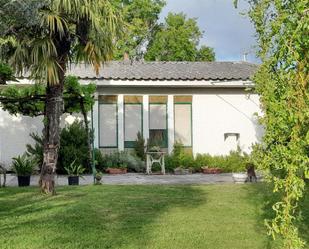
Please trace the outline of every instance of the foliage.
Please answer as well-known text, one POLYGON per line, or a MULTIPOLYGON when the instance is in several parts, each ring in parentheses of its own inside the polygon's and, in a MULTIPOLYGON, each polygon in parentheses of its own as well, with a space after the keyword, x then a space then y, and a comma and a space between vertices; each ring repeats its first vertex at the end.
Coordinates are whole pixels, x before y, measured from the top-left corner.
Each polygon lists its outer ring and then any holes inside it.
POLYGON ((125 31, 123 37, 117 41, 115 53, 114 58, 117 60, 121 60, 126 52, 132 58, 141 58, 143 54, 143 47, 147 41, 153 36, 154 32, 157 28, 157 22, 160 13, 165 4, 165 0, 136 0, 132 1, 128 0, 115 0, 114 3, 116 5, 118 10, 122 11, 123 18, 126 24, 124 28, 125 31))
MULTIPOLYGON (((7 87, 0 91, 0 100, 2 108, 8 112, 13 115, 20 114, 31 117, 43 115, 45 114, 46 88, 41 84, 33 84, 35 85, 25 86, 11 85, 7 87)), ((73 76, 67 76, 65 80, 63 98, 64 96, 64 113, 78 113, 82 112, 81 103, 86 112, 90 111, 92 106, 94 102, 93 96, 96 90, 96 86, 93 83, 85 85, 81 85, 78 81, 77 77, 73 76)))
POLYGON ((145 149, 146 151, 145 140, 144 138, 140 132, 137 133, 137 138, 135 142, 134 148, 136 156, 140 158, 143 161, 145 161, 146 158, 145 149))
POLYGON ((165 23, 160 26, 157 30, 156 33, 150 41, 147 51, 145 55, 145 59, 149 61, 212 61, 215 59, 214 53, 212 49, 205 46, 202 46, 200 50, 198 49, 199 41, 203 34, 198 27, 196 19, 191 18, 187 18, 185 14, 182 13, 178 14, 169 13, 165 20, 165 23))
POLYGON ((246 153, 242 153, 240 149, 230 152, 229 155, 221 155, 213 156, 209 154, 198 154, 194 157, 191 152, 186 152, 183 146, 180 142, 176 142, 174 146, 173 153, 165 157, 166 167, 167 171, 173 171, 174 169, 179 167, 184 168, 191 168, 193 171, 200 172, 202 167, 220 168, 224 172, 242 172, 246 170, 246 166, 250 159, 246 153))
POLYGON ((111 2, 107 0, 101 1, 70 1, 54 0, 56 1, 43 0, 7 1, 1 0, 1 10, 0 37, 4 37, 14 39, 15 43, 10 52, 11 58, 10 62, 15 68, 17 73, 29 72, 31 77, 50 84, 58 84, 61 71, 61 63, 68 63, 70 57, 70 62, 76 63, 80 61, 89 63, 93 65, 97 72, 102 61, 106 61, 110 59, 112 55, 115 40, 121 32, 121 18, 117 13, 111 2))
POLYGON ((213 48, 205 46, 206 45, 202 45, 198 51, 197 50, 196 61, 215 61, 215 53, 213 48))
POLYGON ((29 136, 34 140, 34 144, 27 144, 26 147, 26 154, 30 157, 34 158, 38 164, 41 169, 43 162, 43 148, 44 144, 43 137, 36 133, 30 133, 29 136))
POLYGON ((274 191, 281 194, 281 199, 272 206, 277 216, 272 220, 267 222, 269 232, 272 236, 279 235, 285 240, 282 247, 290 249, 303 248, 305 242, 300 239, 297 225, 301 209, 299 203, 303 197, 309 177, 309 160, 308 156, 309 140, 309 94, 308 90, 309 76, 309 13, 307 0, 260 0, 258 1, 249 1, 250 5, 249 15, 256 29, 259 48, 258 54, 263 62, 254 79, 256 86, 256 91, 261 95, 261 103, 264 114, 261 120, 265 128, 265 132, 262 144, 256 147, 255 156, 256 164, 271 172, 270 179, 274 184, 274 191))
POLYGON ((65 167, 65 169, 68 175, 71 176, 79 176, 85 171, 85 167, 84 169, 83 166, 75 162, 77 161, 75 159, 69 166, 65 167))
POLYGON ((95 148, 94 150, 95 164, 96 169, 98 169, 103 170, 105 167, 105 163, 104 158, 100 150, 100 149, 95 148))
MULTIPOLYGON (((66 127, 62 129, 60 136, 60 143, 59 156, 57 168, 57 173, 64 173, 64 168, 71 164, 74 160, 76 164, 80 165, 87 166, 88 145, 87 144, 88 135, 82 122, 74 121, 71 125, 67 125, 66 127)), ((91 172, 91 168, 86 168, 86 172, 91 172)))
POLYGON ((107 168, 126 168, 131 172, 142 172, 145 170, 145 166, 143 161, 141 161, 141 159, 136 156, 124 151, 120 152, 116 152, 104 155, 103 156, 103 161, 102 166, 98 165, 98 169, 100 170, 104 170, 107 168))
MULTIPOLYGON (((88 151, 87 142, 87 135, 86 131, 82 122, 78 121, 74 121, 71 125, 67 125, 66 127, 62 129, 60 136, 61 143, 59 151, 58 165, 57 169, 57 173, 65 173, 65 167, 68 167, 72 161, 76 161, 74 162, 81 165, 87 165, 87 155, 88 151)), ((34 141, 34 145, 28 144, 26 145, 27 149, 27 154, 35 159, 38 163, 39 167, 41 167, 43 160, 43 137, 37 134, 31 133, 30 136, 34 141)), ((95 150, 96 166, 100 167, 102 164, 102 158, 101 153, 96 152, 95 150), (101 157, 100 159, 99 154, 101 157)), ((89 168, 84 169, 88 172, 92 170, 89 168)))
POLYGON ((34 169, 37 165, 37 163, 35 159, 31 157, 30 157, 25 153, 23 154, 13 158, 12 167, 13 171, 19 176, 28 176, 32 174, 34 169))
POLYGON ((14 73, 14 72, 10 66, 6 64, 0 62, 0 85, 2 84, 6 84, 7 81, 11 80, 15 80, 14 73))

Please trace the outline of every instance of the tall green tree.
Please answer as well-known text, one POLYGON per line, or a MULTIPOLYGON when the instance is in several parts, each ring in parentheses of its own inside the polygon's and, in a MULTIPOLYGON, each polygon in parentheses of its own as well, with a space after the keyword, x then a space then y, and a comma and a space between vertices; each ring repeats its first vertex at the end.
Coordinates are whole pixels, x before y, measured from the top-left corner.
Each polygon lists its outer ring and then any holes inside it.
POLYGON ((0 0, 1 19, 0 24, 0 37, 5 39, 10 38, 15 42, 11 44, 9 63, 13 66, 17 73, 29 72, 31 78, 41 82, 46 82, 46 95, 44 129, 44 160, 41 172, 40 183, 43 193, 55 193, 55 183, 54 178, 60 142, 60 117, 63 112, 63 94, 65 75, 69 63, 82 61, 93 65, 94 69, 98 74, 101 63, 109 60, 112 56, 115 41, 119 32, 120 19, 109 0, 36 0, 12 1, 0 0))
POLYGON ((274 191, 280 193, 281 199, 272 206, 276 215, 273 220, 268 222, 269 233, 274 236, 278 235, 282 237, 284 242, 282 248, 291 249, 303 248, 304 242, 301 238, 298 228, 301 202, 308 188, 309 170, 309 38, 309 9, 308 0, 258 0, 249 2, 250 6, 249 15, 256 29, 259 48, 258 53, 262 61, 260 69, 254 78, 256 85, 256 91, 261 95, 261 103, 264 113, 262 120, 265 130, 262 144, 255 150, 257 165, 270 172, 270 179, 274 185, 274 191))
POLYGON ((126 24, 124 29, 125 29, 124 35, 117 43, 115 52, 114 59, 118 60, 122 59, 125 53, 128 53, 131 58, 141 58, 143 55, 143 47, 145 44, 152 36, 158 25, 157 22, 162 9, 165 5, 166 1, 164 0, 114 0, 114 5, 117 6, 117 9, 122 11, 123 18, 126 24))
POLYGON ((145 59, 149 61, 213 61, 215 58, 214 50, 206 46, 202 46, 199 50, 198 46, 200 41, 204 33, 199 29, 196 19, 191 18, 187 18, 185 14, 181 13, 177 14, 169 13, 165 20, 165 23, 160 26, 156 31, 153 37, 150 39, 146 54, 145 55, 145 59))

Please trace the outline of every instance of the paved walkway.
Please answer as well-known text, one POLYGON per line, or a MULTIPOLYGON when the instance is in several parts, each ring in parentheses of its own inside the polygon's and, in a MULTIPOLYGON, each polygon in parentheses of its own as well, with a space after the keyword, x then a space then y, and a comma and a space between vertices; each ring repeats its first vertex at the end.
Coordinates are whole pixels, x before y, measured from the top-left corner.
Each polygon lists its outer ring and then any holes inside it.
MULTIPOLYGON (((149 185, 174 184, 204 184, 227 183, 233 183, 232 174, 226 174, 208 175, 202 174, 180 175, 150 175, 131 173, 120 175, 104 175, 102 180, 102 184, 113 185, 149 185)), ((93 184, 93 179, 92 175, 86 175, 80 178, 80 185, 86 185, 93 184)), ((17 186, 17 179, 16 175, 8 174, 7 177, 7 186, 17 186)), ((60 175, 56 177, 56 185, 61 186, 68 184, 67 176, 60 175)), ((31 176, 31 185, 34 186, 38 185, 39 176, 31 176)))

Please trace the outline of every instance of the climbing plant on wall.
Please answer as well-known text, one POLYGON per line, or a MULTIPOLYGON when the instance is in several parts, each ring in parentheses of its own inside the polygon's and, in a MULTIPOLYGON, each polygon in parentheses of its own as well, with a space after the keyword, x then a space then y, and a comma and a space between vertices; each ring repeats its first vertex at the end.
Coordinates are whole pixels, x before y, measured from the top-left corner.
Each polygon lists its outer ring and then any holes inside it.
POLYGON ((283 248, 303 248, 304 242, 301 238, 297 225, 300 212, 300 202, 308 190, 309 168, 309 160, 308 156, 309 150, 309 71, 309 9, 308 0, 249 0, 250 7, 249 15, 255 27, 259 49, 258 54, 262 61, 262 65, 254 78, 256 89, 260 95, 264 115, 261 120, 265 128, 263 143, 256 148, 256 162, 264 169, 270 171, 270 178, 274 185, 274 191, 280 193, 281 199, 272 206, 276 215, 273 220, 267 222, 269 233, 274 237, 279 234, 283 239, 284 243, 283 248))

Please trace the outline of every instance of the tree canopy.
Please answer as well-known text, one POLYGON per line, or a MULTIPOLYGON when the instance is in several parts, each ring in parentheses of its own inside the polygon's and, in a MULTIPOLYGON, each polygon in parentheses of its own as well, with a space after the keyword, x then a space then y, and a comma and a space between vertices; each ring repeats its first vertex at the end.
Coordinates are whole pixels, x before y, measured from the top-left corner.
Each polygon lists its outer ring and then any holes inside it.
POLYGON ((261 104, 264 114, 261 120, 265 128, 265 132, 262 143, 254 151, 256 163, 263 169, 269 172, 270 179, 274 185, 274 192, 280 193, 280 200, 272 206, 276 215, 273 220, 266 223, 273 238, 277 235, 282 236, 284 243, 283 248, 294 249, 303 248, 304 242, 301 238, 298 227, 301 211, 301 202, 305 194, 308 194, 309 164, 309 45, 309 11, 308 0, 258 0, 256 1, 249 1, 250 5, 249 15, 256 29, 259 48, 258 54, 262 61, 262 65, 254 78, 256 85, 256 90, 260 95, 261 104))
POLYGON ((156 29, 158 25, 157 22, 159 18, 161 11, 165 4, 165 0, 115 0, 114 3, 118 10, 121 10, 124 21, 126 24, 124 28, 125 31, 123 37, 117 41, 116 49, 115 50, 114 59, 118 60, 122 59, 125 53, 129 54, 131 58, 135 57, 140 58, 143 56, 143 45, 145 45, 146 41, 150 39, 156 29))
POLYGON ((206 46, 199 47, 199 43, 204 33, 199 29, 196 19, 192 18, 187 18, 185 14, 181 13, 177 14, 169 13, 165 20, 165 23, 160 26, 156 31, 156 32, 149 42, 149 43, 145 57, 146 60, 151 61, 157 60, 160 61, 211 61, 215 60, 215 55, 213 49, 206 46))

